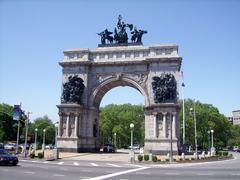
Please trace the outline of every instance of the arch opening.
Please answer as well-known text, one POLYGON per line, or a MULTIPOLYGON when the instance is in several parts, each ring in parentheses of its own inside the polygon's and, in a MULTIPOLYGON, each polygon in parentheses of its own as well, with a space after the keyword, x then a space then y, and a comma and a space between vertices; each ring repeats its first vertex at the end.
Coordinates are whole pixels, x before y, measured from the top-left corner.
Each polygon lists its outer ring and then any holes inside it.
POLYGON ((130 79, 124 78, 119 80, 113 79, 108 80, 99 85, 93 92, 90 101, 90 105, 91 105, 97 109, 99 109, 100 105, 101 102, 105 94, 111 90, 117 87, 130 87, 135 89, 142 94, 142 95, 144 99, 144 105, 147 106, 148 106, 149 102, 149 100, 146 92, 143 87, 136 82, 130 79))

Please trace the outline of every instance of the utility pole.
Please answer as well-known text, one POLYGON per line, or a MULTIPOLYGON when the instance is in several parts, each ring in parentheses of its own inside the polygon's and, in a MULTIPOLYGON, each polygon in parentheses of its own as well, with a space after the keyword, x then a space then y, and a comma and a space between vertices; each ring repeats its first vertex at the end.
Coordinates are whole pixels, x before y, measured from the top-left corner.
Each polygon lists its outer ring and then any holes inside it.
POLYGON ((25 136, 24 150, 24 155, 26 159, 27 156, 27 151, 26 150, 27 142, 28 130, 29 116, 31 113, 32 112, 27 112, 27 120, 25 122, 25 129, 26 127, 25 136))
POLYGON ((196 159, 198 159, 198 151, 197 138, 197 130, 196 117, 196 113, 195 100, 194 101, 194 120, 195 134, 195 147, 196 159))

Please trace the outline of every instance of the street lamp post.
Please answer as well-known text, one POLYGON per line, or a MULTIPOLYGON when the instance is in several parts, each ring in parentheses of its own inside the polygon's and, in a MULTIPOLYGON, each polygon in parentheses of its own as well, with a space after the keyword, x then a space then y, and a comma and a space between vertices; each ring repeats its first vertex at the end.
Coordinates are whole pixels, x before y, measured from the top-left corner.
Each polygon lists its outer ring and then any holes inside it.
POLYGON ((39 129, 35 128, 35 153, 37 149, 37 134, 38 130, 39 129))
POLYGON ((134 124, 132 123, 130 124, 131 134, 131 150, 133 150, 133 134, 134 124))
POLYGON ((45 137, 46 129, 43 129, 43 140, 42 149, 44 152, 45 148, 45 137))
POLYGON ((59 158, 58 149, 57 142, 58 128, 59 125, 57 121, 55 124, 55 144, 56 150, 55 159, 58 159, 59 158))
POLYGON ((211 155, 214 155, 215 154, 215 150, 214 146, 213 139, 214 130, 211 130, 211 155))
POLYGON ((211 147, 210 142, 210 135, 211 131, 209 130, 207 131, 208 135, 208 151, 210 152, 211 147))
POLYGON ((193 115, 194 119, 194 123, 195 137, 195 159, 198 159, 198 149, 197 145, 198 147, 197 142, 197 131, 196 116, 196 111, 195 102, 194 100, 194 105, 193 110, 191 107, 190 110, 191 115, 193 115))
POLYGON ((118 134, 114 133, 114 143, 115 147, 117 147, 116 140, 116 135, 118 134))
POLYGON ((130 161, 133 162, 134 162, 134 158, 133 145, 133 134, 134 124, 132 123, 130 124, 131 134, 131 144, 130 157, 130 161))

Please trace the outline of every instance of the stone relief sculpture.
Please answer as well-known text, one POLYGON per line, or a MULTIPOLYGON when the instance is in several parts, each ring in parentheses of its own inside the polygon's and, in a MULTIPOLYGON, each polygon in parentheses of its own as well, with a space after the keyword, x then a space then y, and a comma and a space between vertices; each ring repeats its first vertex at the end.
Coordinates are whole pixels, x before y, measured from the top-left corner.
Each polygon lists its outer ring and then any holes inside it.
POLYGON ((63 90, 61 100, 62 103, 73 103, 82 104, 81 99, 85 86, 84 86, 82 78, 81 78, 76 75, 74 76, 69 76, 68 78, 68 82, 64 83, 63 86, 63 90))
POLYGON ((152 86, 153 91, 154 95, 154 102, 157 103, 175 102, 176 101, 177 93, 176 88, 177 90, 177 84, 174 75, 173 75, 170 73, 164 73, 159 77, 156 76, 151 79, 153 79, 152 86))
POLYGON ((122 16, 120 15, 119 14, 118 19, 117 27, 114 29, 114 36, 111 35, 113 32, 108 31, 108 29, 106 29, 103 31, 99 33, 97 33, 101 38, 101 45, 107 45, 106 40, 108 40, 109 44, 113 44, 113 41, 115 41, 115 44, 127 44, 128 42, 128 38, 127 29, 128 27, 132 35, 131 39, 132 43, 142 44, 142 35, 147 33, 147 31, 143 30, 137 30, 137 28, 135 27, 133 32, 133 24, 127 24, 123 21, 122 20, 122 16))

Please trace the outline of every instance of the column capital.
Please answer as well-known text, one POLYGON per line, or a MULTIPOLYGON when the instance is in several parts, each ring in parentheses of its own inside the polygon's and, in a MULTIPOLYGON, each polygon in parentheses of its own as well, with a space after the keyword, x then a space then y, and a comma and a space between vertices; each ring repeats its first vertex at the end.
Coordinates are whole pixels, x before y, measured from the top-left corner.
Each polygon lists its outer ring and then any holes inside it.
POLYGON ((60 116, 64 115, 64 112, 60 111, 58 113, 59 117, 60 116))
POLYGON ((167 112, 162 112, 161 111, 162 115, 166 116, 167 114, 167 112))
POLYGON ((159 113, 157 112, 152 112, 152 115, 157 115, 159 113))
POLYGON ((78 112, 74 112, 74 116, 76 117, 80 115, 80 113, 78 112))
POLYGON ((175 112, 171 112, 171 114, 175 116, 177 113, 175 112))

